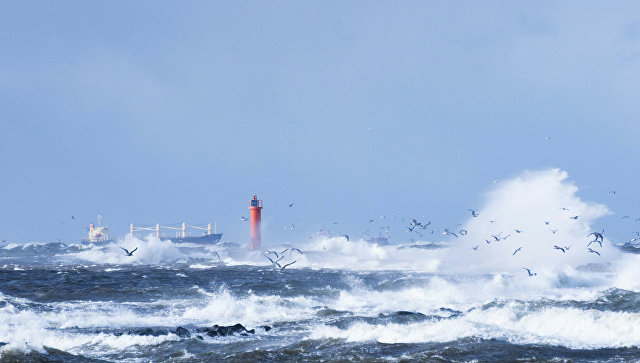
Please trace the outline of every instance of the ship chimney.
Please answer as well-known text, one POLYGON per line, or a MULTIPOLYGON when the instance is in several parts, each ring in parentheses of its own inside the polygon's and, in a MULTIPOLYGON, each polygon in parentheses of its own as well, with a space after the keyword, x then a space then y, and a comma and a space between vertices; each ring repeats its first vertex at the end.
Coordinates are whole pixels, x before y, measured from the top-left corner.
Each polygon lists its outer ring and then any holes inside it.
POLYGON ((262 200, 259 200, 255 194, 249 202, 250 216, 250 250, 257 250, 261 248, 261 211, 263 207, 262 204, 262 200))

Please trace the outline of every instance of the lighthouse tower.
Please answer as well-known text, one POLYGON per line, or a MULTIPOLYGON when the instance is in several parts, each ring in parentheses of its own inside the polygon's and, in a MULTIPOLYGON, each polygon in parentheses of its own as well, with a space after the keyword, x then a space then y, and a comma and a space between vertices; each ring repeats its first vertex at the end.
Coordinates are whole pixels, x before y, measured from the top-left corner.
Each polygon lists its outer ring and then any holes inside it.
POLYGON ((257 250, 261 248, 261 211, 263 207, 262 200, 258 200, 255 194, 249 202, 250 216, 250 222, 251 226, 250 235, 251 238, 250 243, 250 250, 257 250))

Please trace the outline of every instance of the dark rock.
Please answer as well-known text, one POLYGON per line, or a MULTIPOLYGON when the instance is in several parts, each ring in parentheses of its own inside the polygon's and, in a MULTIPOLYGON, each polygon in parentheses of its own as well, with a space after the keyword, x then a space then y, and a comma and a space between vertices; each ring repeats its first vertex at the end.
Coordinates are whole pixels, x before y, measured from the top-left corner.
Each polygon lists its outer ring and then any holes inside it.
POLYGON ((186 329, 182 327, 177 327, 173 333, 182 338, 187 338, 191 337, 191 336, 190 332, 186 329))
POLYGON ((204 339, 201 335, 197 335, 196 338, 201 340, 205 340, 204 339))
POLYGON ((270 331, 271 330, 273 329, 269 326, 261 326, 261 329, 262 327, 265 331, 266 332, 270 331))
POLYGON ((168 331, 159 329, 160 330, 155 330, 151 328, 141 328, 139 329, 131 330, 128 332, 130 335, 149 336, 155 336, 155 337, 164 335, 168 335, 168 331))
POLYGON ((223 336, 228 336, 236 334, 240 334, 240 335, 244 334, 248 336, 248 334, 255 334, 255 329, 248 330, 242 325, 238 323, 232 326, 223 326, 215 325, 210 328, 201 328, 197 329, 198 332, 205 333, 210 337, 223 336))

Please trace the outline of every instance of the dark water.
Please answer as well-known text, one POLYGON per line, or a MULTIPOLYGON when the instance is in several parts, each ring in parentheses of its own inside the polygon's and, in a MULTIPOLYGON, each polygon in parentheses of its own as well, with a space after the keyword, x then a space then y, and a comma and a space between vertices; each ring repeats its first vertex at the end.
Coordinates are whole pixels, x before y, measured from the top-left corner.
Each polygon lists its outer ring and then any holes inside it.
POLYGON ((304 267, 279 270, 263 263, 230 265, 231 257, 221 262, 198 249, 190 258, 153 263, 97 263, 79 259, 78 247, 59 244, 0 249, 0 353, 3 361, 252 361, 416 361, 500 361, 509 360, 624 361, 640 359, 640 294, 613 286, 607 273, 593 272, 597 284, 569 282, 561 284, 505 275, 485 274, 454 274, 399 271, 315 268, 304 267), (203 329, 214 325, 229 326, 239 323, 252 333, 210 336, 203 329))

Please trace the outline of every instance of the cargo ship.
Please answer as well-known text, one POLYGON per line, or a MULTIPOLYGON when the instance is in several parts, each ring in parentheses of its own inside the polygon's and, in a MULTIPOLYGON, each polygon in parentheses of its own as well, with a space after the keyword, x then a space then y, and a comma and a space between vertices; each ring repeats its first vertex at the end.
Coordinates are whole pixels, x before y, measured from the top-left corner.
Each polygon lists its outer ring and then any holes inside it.
POLYGON ((159 223, 154 226, 134 226, 134 223, 130 224, 130 236, 135 237, 137 232, 150 231, 157 237, 164 240, 169 240, 173 242, 184 243, 209 244, 214 244, 220 241, 222 237, 222 233, 217 233, 217 224, 214 223, 213 230, 211 223, 208 223, 206 227, 196 226, 189 226, 183 221, 180 227, 162 226, 159 223), (164 229, 175 230, 177 234, 174 236, 167 236, 160 232, 164 229), (189 229, 194 229, 202 231, 200 236, 191 236, 189 229))

